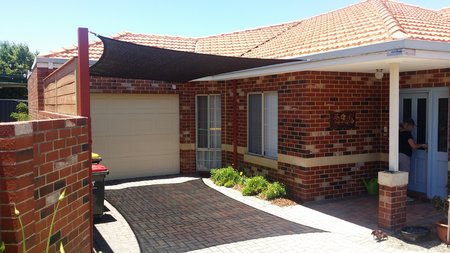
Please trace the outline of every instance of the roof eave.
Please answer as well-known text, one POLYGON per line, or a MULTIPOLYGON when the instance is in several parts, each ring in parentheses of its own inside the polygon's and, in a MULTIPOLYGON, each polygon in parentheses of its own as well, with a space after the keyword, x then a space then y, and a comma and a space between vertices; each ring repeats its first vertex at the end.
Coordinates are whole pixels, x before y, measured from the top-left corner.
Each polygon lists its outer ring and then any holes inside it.
MULTIPOLYGON (((47 57, 37 56, 32 66, 31 70, 35 69, 36 67, 41 68, 47 68, 51 69, 60 67, 62 65, 70 59, 68 58, 55 58, 47 57)), ((96 63, 98 61, 96 60, 89 60, 89 62, 90 66, 96 63)))
POLYGON ((448 54, 450 51, 450 43, 442 42, 427 41, 406 39, 398 40, 385 42, 369 45, 334 51, 308 55, 289 57, 292 59, 301 59, 306 61, 275 65, 252 69, 226 73, 214 76, 210 76, 197 79, 192 81, 221 81, 254 77, 301 71, 306 71, 312 69, 322 62, 326 61, 330 64, 342 64, 343 60, 359 57, 363 60, 367 60, 374 59, 378 60, 386 56, 386 52, 401 49, 409 49, 432 52, 440 52, 448 54))

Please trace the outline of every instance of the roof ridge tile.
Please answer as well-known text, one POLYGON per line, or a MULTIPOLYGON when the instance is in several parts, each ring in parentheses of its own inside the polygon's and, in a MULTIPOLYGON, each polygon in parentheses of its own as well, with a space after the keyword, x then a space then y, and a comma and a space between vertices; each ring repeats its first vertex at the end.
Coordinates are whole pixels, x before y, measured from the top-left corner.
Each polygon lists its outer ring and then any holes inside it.
POLYGON ((405 30, 392 12, 386 4, 389 0, 369 0, 366 2, 370 2, 371 5, 375 8, 376 12, 382 20, 385 25, 385 29, 386 28, 390 38, 395 39, 404 39, 408 37, 409 37, 405 30))
POLYGON ((294 27, 298 26, 301 22, 302 24, 302 19, 301 21, 293 22, 292 22, 293 24, 286 29, 282 31, 268 39, 257 45, 256 46, 249 49, 240 55, 242 57, 246 54, 259 47, 276 38, 282 34, 290 30, 294 27))

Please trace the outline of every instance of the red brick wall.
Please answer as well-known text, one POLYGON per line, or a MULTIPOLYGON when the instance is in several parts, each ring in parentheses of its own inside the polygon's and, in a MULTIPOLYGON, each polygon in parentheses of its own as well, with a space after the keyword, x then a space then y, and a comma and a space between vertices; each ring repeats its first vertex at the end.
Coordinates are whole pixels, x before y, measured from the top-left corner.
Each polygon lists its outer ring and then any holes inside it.
MULTIPOLYGON (((278 145, 279 153, 305 159, 376 153, 388 153, 388 135, 382 133, 382 129, 389 126, 389 74, 380 81, 375 79, 373 74, 305 71, 299 72, 222 82, 202 82, 183 84, 175 84, 157 81, 96 77, 91 77, 91 92, 96 93, 165 94, 180 94, 180 144, 195 144, 195 96, 201 94, 220 94, 222 99, 222 144, 233 145, 233 125, 238 124, 238 147, 247 147, 247 96, 248 92, 278 91, 278 104, 279 128, 278 145), (356 129, 338 131, 330 129, 329 116, 330 111, 354 111, 356 115, 356 129), (237 82, 238 105, 237 122, 233 120, 233 84, 237 82), (172 85, 176 85, 176 89, 172 89, 172 85)), ((385 169, 388 164, 380 161, 313 167, 306 168, 289 164, 279 163, 277 170, 243 162, 243 154, 238 154, 238 167, 249 171, 263 173, 286 184, 293 195, 302 200, 343 197, 360 194, 365 191, 361 179, 375 177, 377 171, 385 169)), ((435 70, 401 73, 401 88, 442 87, 450 85, 450 69, 435 70)), ((195 151, 190 148, 180 148, 181 173, 195 173, 195 151)), ((233 152, 223 151, 222 157, 224 165, 233 164, 233 152)))
MULTIPOLYGON (((88 161, 88 140, 86 118, 76 118, 54 119, 16 123, 0 123, 0 230, 1 238, 6 244, 6 252, 21 252, 22 238, 18 222, 14 214, 13 202, 21 213, 22 220, 25 227, 25 236, 27 244, 27 252, 44 252, 55 202, 62 190, 66 189, 66 197, 60 204, 52 237, 51 252, 55 252, 61 241, 65 246, 66 252, 91 252, 92 248, 90 234, 90 206, 89 177, 90 165, 88 161)), ((51 117, 48 113, 45 117, 51 117)))
MULTIPOLYGON (((382 95, 387 92, 387 83, 378 81, 372 75, 355 73, 311 72, 299 72, 287 74, 237 80, 238 108, 238 121, 234 122, 232 106, 233 102, 233 81, 221 82, 206 82, 177 84, 177 90, 172 90, 172 84, 168 83, 142 80, 133 80, 99 77, 91 77, 91 91, 95 93, 162 93, 167 94, 180 93, 180 144, 195 144, 195 96, 202 94, 220 94, 222 99, 222 144, 233 145, 233 124, 238 124, 238 147, 247 147, 247 96, 248 92, 278 91, 279 101, 279 153, 299 157, 309 158, 382 152, 382 95), (357 129, 338 131, 329 129, 329 111, 342 111, 345 110, 356 111, 357 129)), ((271 169, 243 162, 243 155, 239 153, 239 167, 248 171, 258 171, 283 182, 288 186, 292 195, 304 200, 341 197, 359 194, 364 191, 362 178, 374 177, 383 166, 382 162, 372 162, 365 164, 350 164, 320 167, 304 168, 288 164, 279 164, 278 169, 271 169)), ((180 156, 182 173, 195 172, 195 150, 182 150, 180 156)), ((233 163, 233 153, 224 151, 222 156, 224 165, 233 163)))

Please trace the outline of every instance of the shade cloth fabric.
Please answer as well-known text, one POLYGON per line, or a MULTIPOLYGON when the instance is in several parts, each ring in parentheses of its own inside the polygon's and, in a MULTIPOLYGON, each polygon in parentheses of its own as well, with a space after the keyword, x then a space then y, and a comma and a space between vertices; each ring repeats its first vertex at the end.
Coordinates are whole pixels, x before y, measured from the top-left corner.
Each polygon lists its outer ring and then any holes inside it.
POLYGON ((208 76, 255 68, 272 65, 290 63, 288 62, 300 61, 295 59, 267 59, 236 57, 213 55, 173 50, 135 44, 112 39, 102 36, 98 36, 102 41, 104 45, 103 53, 101 57, 90 69, 90 75, 135 79, 156 80, 174 82, 185 82, 208 76))

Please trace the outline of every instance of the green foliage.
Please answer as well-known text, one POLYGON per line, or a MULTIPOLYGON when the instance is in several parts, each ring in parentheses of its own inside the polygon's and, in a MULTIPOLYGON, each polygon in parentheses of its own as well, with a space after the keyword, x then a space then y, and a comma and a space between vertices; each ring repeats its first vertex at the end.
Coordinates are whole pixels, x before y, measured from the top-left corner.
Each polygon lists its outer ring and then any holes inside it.
POLYGON ((230 167, 215 169, 211 170, 211 179, 216 185, 228 187, 232 187, 236 185, 242 185, 242 195, 247 196, 252 196, 256 195, 261 194, 261 196, 268 200, 272 200, 278 198, 282 198, 286 196, 286 189, 284 185, 278 182, 270 183, 262 176, 257 176, 248 178, 241 172, 236 171, 233 167, 229 166, 230 167))
POLYGON ((27 121, 29 118, 28 111, 28 107, 25 103, 21 102, 16 106, 16 112, 12 112, 10 116, 12 118, 16 120, 17 121, 27 121))
MULTIPOLYGON (((51 224, 50 225, 49 233, 47 241, 47 246, 45 252, 48 253, 50 246, 50 240, 52 232, 54 227, 56 214, 57 213, 60 202, 65 198, 65 188, 60 195, 54 209, 52 220, 51 224)), ((26 253, 26 242, 24 228, 21 218, 21 214, 19 210, 17 209, 15 203, 14 206, 14 212, 19 221, 20 227, 21 227, 22 239, 22 252, 26 253)), ((5 247, 4 242, 2 242, 0 246, 0 253, 4 251, 5 247)), ((62 242, 60 244, 60 252, 65 253, 64 248, 62 242)))
POLYGON ((249 179, 245 181, 244 187, 242 193, 245 196, 250 196, 259 194, 266 190, 267 187, 269 183, 268 182, 264 177, 260 176, 256 176, 254 177, 249 179))
POLYGON ((3 241, 0 243, 0 253, 4 252, 5 250, 5 245, 3 241))
MULTIPOLYGON (((0 81, 5 82, 22 83, 26 84, 27 80, 27 76, 28 70, 30 70, 33 63, 34 59, 39 52, 31 53, 27 45, 19 43, 18 44, 5 41, 0 41, 0 81)), ((26 99, 28 94, 27 95, 27 90, 26 85, 22 88, 5 87, 0 90, 0 99, 26 99)))
POLYGON ((215 169, 211 170, 211 179, 216 185, 228 187, 232 187, 239 182, 240 178, 239 174, 233 167, 229 166, 230 167, 215 169))
POLYGON ((436 210, 445 213, 443 214, 447 216, 449 207, 449 203, 447 199, 439 197, 440 196, 436 196, 431 199, 431 203, 436 210))
POLYGON ((266 189, 262 194, 267 200, 272 200, 278 198, 282 198, 286 196, 286 190, 284 185, 278 182, 274 182, 274 183, 269 184, 266 189))
POLYGON ((26 75, 28 71, 31 67, 35 57, 39 52, 31 53, 27 45, 20 43, 11 43, 7 41, 2 41, 4 42, 0 42, 0 74, 9 75, 16 75, 21 77, 25 74, 26 75))

